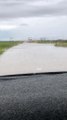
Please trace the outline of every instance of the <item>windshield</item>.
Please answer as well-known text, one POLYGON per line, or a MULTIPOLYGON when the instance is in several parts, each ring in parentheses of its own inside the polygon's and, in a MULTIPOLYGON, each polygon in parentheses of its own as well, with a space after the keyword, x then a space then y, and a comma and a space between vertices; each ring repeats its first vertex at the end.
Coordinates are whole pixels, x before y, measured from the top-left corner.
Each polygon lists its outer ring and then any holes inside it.
POLYGON ((67 120, 67 0, 0 0, 0 120, 67 120))
POLYGON ((67 4, 66 0, 42 0, 0 0, 0 69, 0 75, 4 75, 23 74, 34 73, 53 72, 62 72, 67 71, 67 12, 66 14, 67 8, 67 4))

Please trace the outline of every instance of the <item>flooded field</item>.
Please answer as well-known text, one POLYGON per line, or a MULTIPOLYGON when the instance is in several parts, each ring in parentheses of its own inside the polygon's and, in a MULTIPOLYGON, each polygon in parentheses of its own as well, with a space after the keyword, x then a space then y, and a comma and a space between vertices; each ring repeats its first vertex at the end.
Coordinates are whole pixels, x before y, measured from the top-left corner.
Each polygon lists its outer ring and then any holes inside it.
POLYGON ((16 46, 12 48, 11 48, 4 53, 5 54, 0 55, 0 75, 18 74, 28 73, 49 72, 63 71, 67 71, 67 48, 60 47, 56 47, 52 45, 41 44, 31 43, 23 43, 23 44, 16 46))

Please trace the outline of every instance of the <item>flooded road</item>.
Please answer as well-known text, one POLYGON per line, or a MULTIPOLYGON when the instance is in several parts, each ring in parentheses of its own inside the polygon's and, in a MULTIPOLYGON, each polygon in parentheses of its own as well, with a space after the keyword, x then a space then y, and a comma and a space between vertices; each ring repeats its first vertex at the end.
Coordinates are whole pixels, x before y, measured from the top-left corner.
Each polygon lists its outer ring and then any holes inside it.
POLYGON ((52 45, 39 44, 27 43, 23 43, 23 44, 16 46, 12 48, 11 48, 5 52, 5 53, 0 56, 0 75, 18 74, 28 73, 49 72, 63 71, 67 71, 67 48, 57 47, 56 47, 52 45))

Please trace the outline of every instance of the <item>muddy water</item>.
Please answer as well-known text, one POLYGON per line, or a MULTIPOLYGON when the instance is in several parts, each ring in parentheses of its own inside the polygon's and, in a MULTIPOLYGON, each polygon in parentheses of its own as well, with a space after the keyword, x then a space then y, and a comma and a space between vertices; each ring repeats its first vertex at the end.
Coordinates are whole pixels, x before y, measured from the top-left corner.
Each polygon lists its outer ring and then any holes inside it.
POLYGON ((20 45, 19 45, 12 48, 8 50, 2 55, 0 57, 0 75, 16 74, 29 73, 43 72, 47 72, 62 71, 67 71, 67 48, 58 47, 54 47, 53 45, 35 44, 31 43, 25 43, 20 45))

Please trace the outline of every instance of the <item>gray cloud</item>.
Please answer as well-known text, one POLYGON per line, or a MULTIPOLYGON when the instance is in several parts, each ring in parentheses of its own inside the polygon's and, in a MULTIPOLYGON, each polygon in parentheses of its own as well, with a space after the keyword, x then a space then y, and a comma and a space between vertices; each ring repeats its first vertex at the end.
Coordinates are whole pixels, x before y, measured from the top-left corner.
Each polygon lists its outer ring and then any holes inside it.
POLYGON ((0 19, 10 18, 14 18, 27 17, 43 16, 48 15, 66 15, 67 17, 67 0, 51 0, 51 3, 50 5, 49 2, 50 0, 0 0, 0 19), (35 4, 39 2, 43 2, 42 3, 46 2, 47 4, 48 5, 43 4, 39 5, 35 4), (57 2, 54 4, 52 3, 57 2))
POLYGON ((18 25, 22 27, 23 26, 27 26, 29 25, 25 23, 21 23, 23 24, 18 25))

